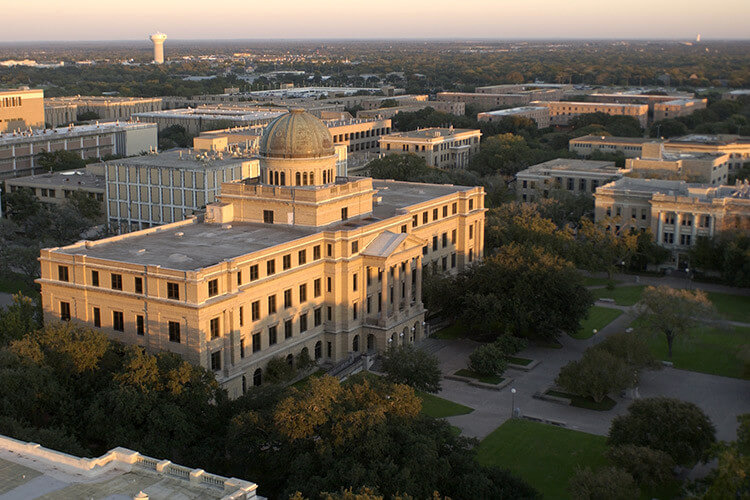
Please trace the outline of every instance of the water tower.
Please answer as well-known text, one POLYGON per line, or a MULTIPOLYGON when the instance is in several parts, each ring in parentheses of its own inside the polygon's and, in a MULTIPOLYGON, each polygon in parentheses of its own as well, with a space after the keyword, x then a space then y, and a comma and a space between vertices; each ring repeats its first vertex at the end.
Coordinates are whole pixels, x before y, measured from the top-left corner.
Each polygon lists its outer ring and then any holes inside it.
POLYGON ((163 64, 164 60, 164 43, 167 38, 166 34, 160 32, 149 36, 154 45, 154 53, 153 62, 156 64, 163 64))

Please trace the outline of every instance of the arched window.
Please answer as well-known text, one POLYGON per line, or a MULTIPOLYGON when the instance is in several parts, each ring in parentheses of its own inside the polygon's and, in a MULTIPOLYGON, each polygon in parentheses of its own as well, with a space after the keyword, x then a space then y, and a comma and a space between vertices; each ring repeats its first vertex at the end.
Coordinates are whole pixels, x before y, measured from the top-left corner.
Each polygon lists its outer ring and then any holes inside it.
POLYGON ((359 335, 355 335, 353 339, 352 350, 355 352, 359 352, 359 335))
POLYGON ((322 357, 322 343, 323 342, 319 341, 315 343, 314 353, 316 361, 322 357))
POLYGON ((247 390, 247 381, 245 375, 243 375, 242 378, 242 394, 245 394, 247 390))
POLYGON ((296 172, 296 181, 295 185, 299 186, 300 184, 301 186, 301 176, 300 172, 296 172))
POLYGON ((292 354, 291 353, 287 355, 286 360, 289 366, 293 368, 293 363, 294 359, 292 354))
POLYGON ((304 172, 302 177, 303 179, 303 185, 307 185, 308 183, 308 179, 307 172, 304 172))
POLYGON ((285 172, 282 171, 280 174, 280 185, 284 186, 285 185, 285 172))
POLYGON ((262 382, 262 370, 259 368, 255 370, 253 377, 253 385, 256 386, 260 386, 262 382))
POLYGON ((309 177, 309 181, 310 185, 314 185, 314 172, 310 172, 309 177))

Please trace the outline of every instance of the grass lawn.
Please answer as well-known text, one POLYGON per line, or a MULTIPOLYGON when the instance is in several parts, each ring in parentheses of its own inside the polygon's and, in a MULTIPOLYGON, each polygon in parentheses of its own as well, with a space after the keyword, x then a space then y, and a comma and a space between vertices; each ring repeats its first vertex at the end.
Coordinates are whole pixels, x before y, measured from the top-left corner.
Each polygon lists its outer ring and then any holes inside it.
POLYGON ((507 358, 508 362, 514 364, 518 365, 525 366, 529 365, 533 360, 525 358, 511 356, 507 358))
POLYGON ((500 376, 492 376, 482 375, 474 372, 467 369, 462 369, 455 372, 455 375, 472 378, 484 383, 496 385, 502 382, 504 378, 500 376))
POLYGON ((299 389, 303 389, 309 382, 311 378, 317 378, 322 376, 326 373, 324 369, 319 369, 307 376, 292 384, 291 386, 299 389))
POLYGON ((582 321, 582 325, 578 331, 570 336, 577 339, 589 339, 593 334, 593 329, 601 330, 604 327, 613 321, 622 314, 622 310, 598 306, 592 306, 589 310, 588 317, 582 321))
POLYGON ((673 362, 676 368, 736 378, 750 379, 750 327, 735 327, 728 329, 710 326, 701 326, 693 329, 690 336, 675 339, 673 347, 673 356, 670 360, 667 355, 667 343, 664 335, 652 334, 646 335, 647 342, 653 354, 660 360, 665 360, 673 362))
POLYGON ((464 337, 464 328, 460 321, 456 321, 456 322, 436 332, 432 337, 440 339, 453 340, 464 337))
MULTIPOLYGON (((583 280, 583 285, 588 287, 589 286, 599 286, 606 285, 611 281, 607 278, 595 277, 585 277, 583 280)), ((612 282, 616 284, 620 282, 615 280, 612 282)))
POLYGON ((600 411, 606 411, 611 409, 616 405, 616 401, 607 396, 601 402, 597 402, 592 399, 587 397, 583 397, 573 394, 562 392, 563 391, 548 390, 546 394, 559 397, 568 398, 571 400, 571 406, 600 411))
POLYGON ((707 295, 716 308, 717 312, 724 318, 728 320, 750 323, 750 296, 743 296, 712 292, 708 292, 707 295))
POLYGON ((645 285, 635 285, 633 286, 619 286, 612 290, 602 289, 591 290, 595 298, 609 298, 614 299, 616 304, 624 306, 632 306, 640 300, 645 285))
POLYGON ((567 489, 568 482, 578 467, 598 468, 606 464, 604 456, 606 437, 599 436, 520 419, 513 419, 506 422, 481 441, 478 450, 479 463, 506 468, 520 476, 541 492, 545 499, 560 499, 571 498, 567 489))
POLYGON ((440 418, 471 413, 473 409, 469 407, 447 400, 431 394, 420 391, 416 391, 416 394, 422 399, 422 413, 435 418, 440 418))

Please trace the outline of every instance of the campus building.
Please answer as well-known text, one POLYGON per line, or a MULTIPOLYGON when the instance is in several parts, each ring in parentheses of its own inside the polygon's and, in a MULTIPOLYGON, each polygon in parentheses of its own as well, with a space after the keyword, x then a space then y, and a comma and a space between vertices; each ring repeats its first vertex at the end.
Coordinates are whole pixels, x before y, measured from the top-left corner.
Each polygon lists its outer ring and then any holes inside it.
POLYGON ((393 133, 380 138, 380 152, 385 155, 392 154, 406 154, 411 153, 423 157, 428 165, 433 167, 450 169, 467 167, 471 157, 479 152, 479 147, 481 132, 477 129, 457 129, 451 128, 430 128, 412 131, 393 133))
POLYGON ((412 104, 408 104, 390 107, 361 110, 357 111, 357 118, 373 118, 388 119, 392 118, 399 113, 413 113, 428 108, 432 108, 436 111, 461 116, 465 116, 465 103, 461 102, 445 101, 421 101, 423 102, 412 104))
POLYGON ((616 167, 614 162, 570 159, 559 158, 531 166, 521 171, 516 174, 516 194, 519 201, 530 202, 543 198, 547 198, 552 190, 564 190, 574 194, 592 196, 597 188, 615 179, 621 178, 627 171, 616 167))
POLYGON ((554 99, 558 99, 562 96, 560 92, 554 89, 531 91, 512 93, 495 94, 489 93, 449 92, 438 92, 435 98, 439 101, 454 102, 461 102, 474 108, 479 111, 486 111, 500 108, 501 107, 513 107, 524 106, 536 100, 554 99))
POLYGON ((415 341, 423 337, 422 272, 424 265, 454 273, 483 257, 484 197, 483 188, 401 182, 335 175, 337 157, 330 132, 320 120, 298 109, 277 119, 266 128, 259 147, 260 175, 223 184, 218 201, 207 205, 205 216, 96 241, 83 241, 66 247, 45 249, 41 253, 41 295, 46 320, 76 320, 103 330, 116 340, 155 351, 166 349, 214 372, 220 384, 235 398, 250 385, 262 384, 267 362, 279 357, 293 364, 300 356, 333 363, 354 358, 362 352, 415 341))
POLYGON ((134 118, 142 122, 157 124, 158 130, 161 131, 171 126, 176 125, 184 127, 187 133, 194 136, 206 130, 223 129, 229 126, 243 126, 264 125, 286 112, 284 109, 259 107, 239 106, 237 107, 203 107, 167 110, 139 113, 133 113, 134 118))
POLYGON ((667 119, 673 119, 677 117, 689 115, 700 109, 705 109, 707 105, 707 99, 677 99, 653 103, 653 120, 656 121, 667 119))
POLYGON ((697 153, 677 152, 673 153, 665 151, 664 144, 658 140, 642 144, 642 156, 637 158, 630 158, 625 161, 625 167, 637 174, 641 174, 648 177, 685 180, 691 182, 704 183, 714 185, 726 184, 728 180, 728 172, 729 154, 697 153))
POLYGON ((347 114, 350 118, 327 120, 323 120, 332 135, 333 139, 335 145, 346 145, 348 153, 365 152, 379 153, 379 142, 381 137, 391 133, 391 120, 378 118, 368 119, 353 119, 347 114))
POLYGON ((506 117, 510 117, 514 116, 519 117, 528 118, 534 121, 539 129, 550 127, 550 116, 549 109, 543 106, 525 106, 513 108, 478 113, 477 120, 488 122, 499 121, 506 117))
POLYGON ((551 122, 554 125, 567 125, 572 118, 583 114, 602 113, 614 116, 630 116, 636 119, 642 127, 646 127, 648 120, 648 105, 644 104, 620 104, 609 102, 605 103, 589 102, 555 101, 534 101, 530 103, 535 106, 544 106, 549 109, 551 122))
POLYGON ((654 142, 656 139, 639 137, 621 137, 590 135, 580 137, 569 140, 569 151, 574 152, 582 156, 589 156, 595 152, 606 153, 621 153, 627 158, 634 158, 642 156, 643 150, 643 144, 654 142))
POLYGON ((20 88, 18 89, 0 89, 0 133, 19 130, 27 130, 30 128, 43 128, 45 122, 44 117, 43 94, 43 90, 39 89, 20 88))
POLYGON ((136 113, 158 111, 162 109, 162 98, 132 97, 90 96, 75 96, 73 97, 57 97, 44 99, 44 105, 45 121, 48 127, 66 126, 77 121, 79 116, 88 113, 96 115, 93 119, 104 121, 128 121, 136 113))
POLYGON ((675 103, 673 106, 675 110, 679 109, 683 112, 689 110, 685 114, 691 113, 697 109, 705 108, 707 100, 703 99, 695 99, 694 93, 675 93, 667 94, 657 91, 651 94, 643 93, 639 91, 626 91, 628 92, 605 93, 595 93, 587 95, 587 101, 593 102, 604 103, 635 104, 644 104, 648 106, 648 117, 655 120, 655 112, 658 104, 676 101, 685 101, 680 104, 675 103))
POLYGON ((102 158, 109 155, 130 156, 157 149, 157 130, 155 125, 146 123, 108 122, 88 125, 61 127, 56 129, 31 130, 18 133, 7 132, 0 134, 0 179, 38 174, 44 171, 38 164, 37 154, 44 152, 70 151, 84 159, 102 158))
POLYGON ((96 174, 86 169, 78 169, 68 171, 44 173, 36 175, 5 179, 5 193, 13 192, 19 189, 28 189, 40 202, 61 205, 75 192, 79 191, 102 203, 103 208, 106 189, 104 176, 96 174))

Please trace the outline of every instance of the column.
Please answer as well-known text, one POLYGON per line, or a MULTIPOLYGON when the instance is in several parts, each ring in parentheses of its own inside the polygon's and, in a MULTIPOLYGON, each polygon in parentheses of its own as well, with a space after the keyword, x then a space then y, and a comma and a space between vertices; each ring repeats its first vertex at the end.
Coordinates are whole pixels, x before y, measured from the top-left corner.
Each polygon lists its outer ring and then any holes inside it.
POLYGON ((406 308, 409 308, 412 300, 412 267, 411 269, 413 259, 409 259, 407 262, 406 277, 405 275, 406 308))
POLYGON ((400 289, 401 291, 401 284, 400 273, 401 263, 396 264, 394 267, 393 294, 394 313, 398 312, 401 298, 400 289))
POLYGON ((422 298, 422 257, 421 255, 416 258, 416 269, 415 267, 416 277, 415 275, 416 282, 415 287, 416 285, 415 296, 415 301, 421 302, 422 298))
POLYGON ((709 214, 708 219, 709 236, 712 237, 714 236, 715 228, 715 216, 710 215, 709 214))
POLYGON ((696 241, 697 227, 698 223, 700 222, 701 214, 695 214, 695 212, 692 216, 691 237, 691 242, 690 240, 691 245, 694 245, 696 241))
POLYGON ((656 235, 657 243, 661 245, 663 242, 663 230, 664 214, 661 212, 658 213, 657 226, 657 233, 656 235))
POLYGON ((680 244, 680 240, 682 216, 681 214, 675 212, 674 237, 674 245, 678 245, 680 244))
POLYGON ((388 277, 387 266, 383 266, 382 271, 381 288, 380 321, 384 327, 386 323, 387 312, 388 306, 388 277))

